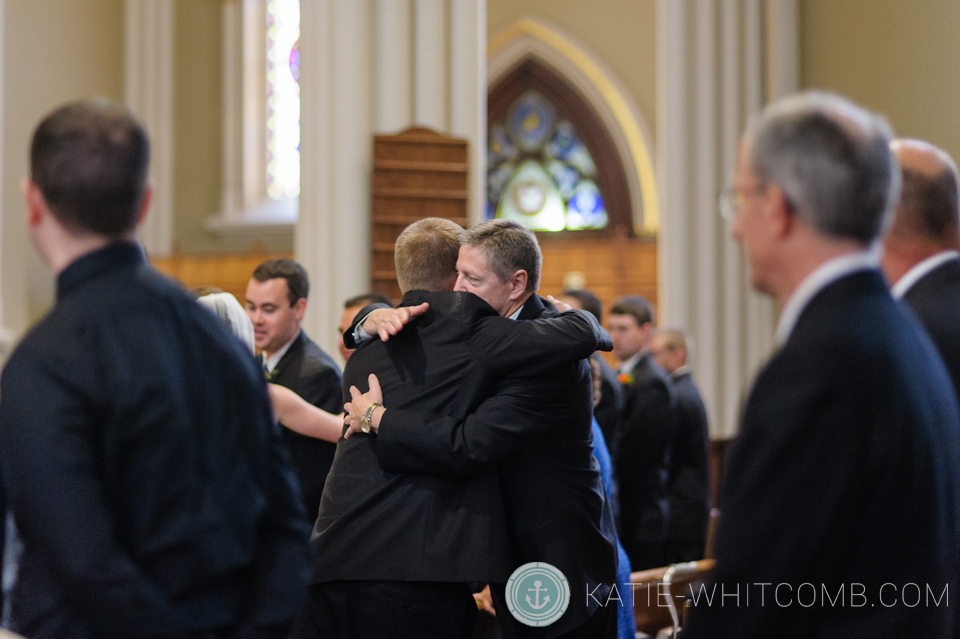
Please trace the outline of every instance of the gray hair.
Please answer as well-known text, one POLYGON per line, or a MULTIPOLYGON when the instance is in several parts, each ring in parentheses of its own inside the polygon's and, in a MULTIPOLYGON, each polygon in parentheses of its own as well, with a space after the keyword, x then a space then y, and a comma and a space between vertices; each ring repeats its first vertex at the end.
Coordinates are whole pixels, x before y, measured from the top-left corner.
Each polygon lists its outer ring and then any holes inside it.
POLYGON ((885 119, 837 95, 820 92, 806 92, 779 101, 767 107, 757 121, 748 129, 747 138, 752 141, 751 168, 763 183, 775 183, 781 188, 797 216, 825 237, 853 240, 866 245, 874 241, 888 226, 899 193, 901 180, 899 166, 888 146, 894 134, 885 119))
POLYGON ((464 233, 461 239, 461 245, 477 246, 483 249, 488 268, 497 276, 501 283, 506 283, 513 274, 522 269, 527 273, 526 292, 533 293, 539 289, 542 264, 542 254, 536 236, 529 230, 514 221, 499 218, 480 223, 464 233))

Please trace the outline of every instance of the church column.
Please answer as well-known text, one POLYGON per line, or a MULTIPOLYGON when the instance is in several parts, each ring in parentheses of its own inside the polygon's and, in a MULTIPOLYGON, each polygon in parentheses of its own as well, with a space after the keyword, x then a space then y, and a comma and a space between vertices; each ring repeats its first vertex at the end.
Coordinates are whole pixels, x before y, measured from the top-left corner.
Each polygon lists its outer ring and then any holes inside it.
POLYGON ((331 354, 336 353, 336 328, 345 298, 370 289, 370 210, 373 130, 371 110, 373 78, 370 61, 372 15, 370 0, 320 0, 301 4, 301 188, 299 214, 295 234, 295 255, 308 271, 311 281, 308 310, 303 325, 308 334, 331 354))
POLYGON ((370 290, 372 136, 376 133, 394 134, 413 125, 428 126, 443 134, 464 137, 470 141, 471 220, 479 221, 485 180, 486 87, 485 82, 485 0, 321 0, 301 4, 301 183, 300 210, 295 235, 295 254, 311 276, 310 306, 304 321, 305 330, 329 352, 335 352, 336 328, 345 298, 370 290))
POLYGON ((447 113, 449 102, 447 92, 446 62, 448 58, 447 51, 447 2, 443 0, 415 0, 414 12, 415 34, 414 40, 415 76, 414 103, 414 121, 416 125, 428 127, 437 131, 446 131, 448 122, 447 113))
POLYGON ((686 328, 693 338, 692 364, 708 408, 713 438, 731 437, 736 431, 740 401, 755 373, 772 352, 775 315, 772 301, 749 290, 742 250, 729 236, 728 225, 718 218, 717 195, 731 184, 738 142, 749 117, 758 114, 767 98, 788 93, 796 89, 796 0, 688 0, 659 0, 657 6, 658 113, 658 145, 661 204, 660 265, 661 324, 686 328), (765 91, 764 80, 777 87, 776 93, 765 91), (763 46, 765 28, 770 37, 767 50, 763 46))
POLYGON ((486 163, 486 9, 484 0, 451 0, 450 11, 450 134, 467 139, 470 167, 468 217, 471 225, 481 221, 485 199, 486 163))
POLYGON ((146 128, 151 142, 151 157, 149 179, 154 191, 150 210, 139 231, 139 239, 151 255, 169 255, 172 251, 173 223, 173 123, 174 3, 167 0, 125 0, 125 98, 127 105, 146 128))
POLYGON ((411 4, 409 0, 376 0, 376 132, 389 134, 397 133, 409 127, 413 120, 412 111, 413 104, 412 89, 412 45, 411 4))

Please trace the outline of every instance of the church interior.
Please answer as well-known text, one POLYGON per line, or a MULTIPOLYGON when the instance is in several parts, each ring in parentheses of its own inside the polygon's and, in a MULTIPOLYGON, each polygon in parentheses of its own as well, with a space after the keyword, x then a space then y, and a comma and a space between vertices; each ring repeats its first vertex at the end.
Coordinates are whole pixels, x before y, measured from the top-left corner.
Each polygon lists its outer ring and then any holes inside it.
POLYGON ((426 214, 452 218, 466 227, 493 216, 523 218, 537 233, 545 258, 540 294, 557 294, 565 288, 588 288, 607 305, 622 294, 641 294, 655 304, 658 324, 685 329, 696 345, 691 361, 708 410, 712 440, 723 441, 735 435, 737 411, 754 371, 770 354, 777 309, 748 289, 742 256, 717 212, 717 196, 730 182, 737 139, 749 118, 775 98, 809 87, 834 91, 885 115, 898 135, 925 139, 960 154, 959 85, 960 49, 953 27, 960 22, 960 4, 942 0, 907 3, 891 0, 600 0, 213 0, 4 0, 2 6, 2 220, 0 248, 3 339, 6 351, 54 302, 54 279, 28 246, 20 181, 27 173, 27 146, 33 124, 63 101, 99 94, 124 103, 145 123, 152 140, 151 181, 157 195, 139 237, 155 266, 189 286, 213 285, 241 296, 252 268, 269 256, 295 256, 313 279, 304 327, 328 352, 336 352, 336 323, 344 299, 371 289, 393 296, 392 242, 403 225, 426 214))

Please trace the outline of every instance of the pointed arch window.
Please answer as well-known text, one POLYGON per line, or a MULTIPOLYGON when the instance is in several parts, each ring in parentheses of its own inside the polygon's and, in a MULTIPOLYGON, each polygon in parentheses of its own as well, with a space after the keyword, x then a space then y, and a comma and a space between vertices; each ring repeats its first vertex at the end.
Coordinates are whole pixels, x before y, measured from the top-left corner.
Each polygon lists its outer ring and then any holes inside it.
POLYGON ((486 217, 511 219, 536 232, 607 235, 613 233, 632 235, 630 202, 624 171, 609 135, 594 112, 572 87, 545 66, 528 58, 496 84, 488 95, 488 161, 486 217))

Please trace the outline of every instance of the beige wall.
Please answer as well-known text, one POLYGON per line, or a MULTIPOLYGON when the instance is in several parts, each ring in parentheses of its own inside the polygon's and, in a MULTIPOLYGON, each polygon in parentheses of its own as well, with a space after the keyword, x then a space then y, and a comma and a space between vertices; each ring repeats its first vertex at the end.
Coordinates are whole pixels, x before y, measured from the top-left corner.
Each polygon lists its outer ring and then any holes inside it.
POLYGON ((2 233, 3 321, 8 328, 21 332, 48 309, 54 297, 53 274, 33 254, 28 241, 24 219, 25 211, 18 184, 28 171, 28 144, 34 126, 49 111, 64 102, 99 94, 119 101, 123 98, 124 41, 123 36, 123 0, 6 0, 3 33, 4 58, 3 97, 2 233))
POLYGON ((841 93, 870 108, 885 113, 897 135, 924 138, 948 150, 955 158, 960 157, 960 40, 957 28, 960 23, 960 4, 954 0, 925 0, 913 2, 898 0, 801 0, 801 79, 803 87, 828 89, 841 93))
POLYGON ((174 120, 174 251, 185 253, 217 252, 218 246, 204 225, 207 218, 218 214, 221 204, 222 164, 222 35, 221 2, 177 0, 175 7, 174 120))
POLYGON ((519 19, 527 17, 541 18, 555 25, 581 42, 611 70, 633 98, 645 121, 651 138, 655 135, 656 121, 655 0, 604 0, 600 2, 584 2, 580 0, 487 0, 487 27, 488 39, 508 27, 519 19))

